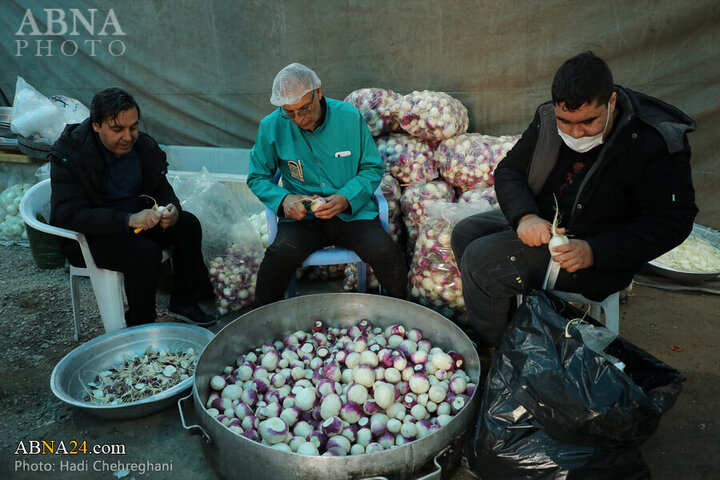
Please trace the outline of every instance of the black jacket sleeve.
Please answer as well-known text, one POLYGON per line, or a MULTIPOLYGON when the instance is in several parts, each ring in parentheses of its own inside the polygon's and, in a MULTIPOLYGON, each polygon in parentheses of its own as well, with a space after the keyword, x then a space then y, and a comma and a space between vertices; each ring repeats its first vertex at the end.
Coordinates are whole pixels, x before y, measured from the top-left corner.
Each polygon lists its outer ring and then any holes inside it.
POLYGON ((524 215, 533 214, 541 216, 541 212, 536 202, 528 181, 529 171, 538 137, 540 122, 539 112, 536 112, 534 120, 527 128, 513 148, 509 151, 504 159, 497 165, 494 175, 495 188, 499 204, 502 211, 512 228, 516 230, 520 220, 524 215))

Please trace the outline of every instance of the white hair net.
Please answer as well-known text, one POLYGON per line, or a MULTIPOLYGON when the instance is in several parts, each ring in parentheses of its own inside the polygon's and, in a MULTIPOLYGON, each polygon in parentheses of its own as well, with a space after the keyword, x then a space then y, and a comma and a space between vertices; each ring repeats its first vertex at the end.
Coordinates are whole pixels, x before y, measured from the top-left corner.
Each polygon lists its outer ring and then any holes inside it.
POLYGON ((272 93, 270 100, 272 105, 279 106, 298 103, 307 92, 317 89, 321 86, 321 82, 315 72, 302 64, 296 63, 292 63, 281 70, 276 76, 273 82, 272 93))

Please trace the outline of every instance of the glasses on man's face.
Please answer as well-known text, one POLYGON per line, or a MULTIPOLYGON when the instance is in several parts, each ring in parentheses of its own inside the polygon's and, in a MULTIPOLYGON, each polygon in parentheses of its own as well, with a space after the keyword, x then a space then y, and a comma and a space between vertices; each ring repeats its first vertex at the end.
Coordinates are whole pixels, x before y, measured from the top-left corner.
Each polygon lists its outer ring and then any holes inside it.
POLYGON ((303 117, 307 116, 312 112, 314 103, 315 96, 316 92, 313 91, 310 102, 307 105, 300 108, 293 112, 286 112, 281 106, 281 112, 282 110, 281 117, 288 119, 293 119, 297 117, 303 117))

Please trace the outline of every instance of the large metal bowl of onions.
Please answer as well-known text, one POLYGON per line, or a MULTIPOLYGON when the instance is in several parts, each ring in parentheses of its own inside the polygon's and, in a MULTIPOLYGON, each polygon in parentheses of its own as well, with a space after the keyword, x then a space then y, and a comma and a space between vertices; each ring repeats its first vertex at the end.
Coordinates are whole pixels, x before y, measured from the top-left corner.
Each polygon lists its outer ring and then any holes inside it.
POLYGON ((212 466, 223 479, 325 479, 414 478, 449 445, 457 444, 475 421, 481 394, 476 388, 464 405, 450 421, 426 436, 383 451, 342 456, 305 455, 291 451, 278 450, 266 444, 251 440, 219 423, 206 406, 211 392, 210 379, 234 367, 239 356, 264 344, 283 340, 284 336, 299 330, 309 331, 318 320, 330 327, 347 328, 366 318, 374 327, 388 328, 398 323, 408 329, 420 329, 423 338, 445 351, 458 352, 464 359, 464 369, 471 382, 477 383, 480 378, 480 364, 474 345, 460 328, 443 316, 418 304, 383 296, 351 293, 336 293, 295 297, 258 308, 239 317, 219 332, 202 353, 196 369, 192 395, 178 402, 184 426, 189 430, 202 431, 206 453, 212 466), (193 419, 198 425, 189 425, 190 409, 183 406, 192 400, 193 419))

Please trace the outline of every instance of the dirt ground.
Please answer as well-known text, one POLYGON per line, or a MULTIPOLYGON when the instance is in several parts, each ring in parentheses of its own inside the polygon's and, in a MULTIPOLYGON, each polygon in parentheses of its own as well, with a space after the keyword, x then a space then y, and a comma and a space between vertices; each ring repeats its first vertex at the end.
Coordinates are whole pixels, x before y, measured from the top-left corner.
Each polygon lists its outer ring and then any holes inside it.
MULTIPOLYGON (((205 456, 200 437, 190 435, 183 429, 175 406, 143 418, 124 421, 100 419, 65 405, 54 397, 49 386, 51 372, 57 362, 79 344, 74 341, 68 275, 64 269, 41 270, 36 267, 26 246, 0 246, 0 365, 0 408, 3 413, 0 443, 0 479, 113 479, 121 477, 123 467, 133 470, 124 479, 184 479, 213 480, 217 478, 205 456), (20 444, 28 446, 32 440, 75 442, 87 441, 88 445, 122 445, 126 454, 91 457, 79 455, 40 455, 22 454, 20 444), (138 466, 127 466, 132 463, 145 466, 143 473, 138 466), (38 471, 44 467, 53 471, 38 471)), ((718 344, 720 337, 720 295, 671 292, 638 285, 621 309, 621 335, 680 371, 687 379, 682 393, 673 409, 665 414, 657 432, 640 449, 655 479, 720 479, 720 382, 718 344)), ((87 341, 103 332, 89 282, 82 284, 82 319, 80 341, 87 341)), ((159 321, 170 321, 164 310, 168 296, 161 292, 159 296, 159 321)), ((455 480, 474 478, 469 472, 460 469, 451 477, 455 480)), ((210 329, 216 332, 236 317, 232 314, 210 329)))

